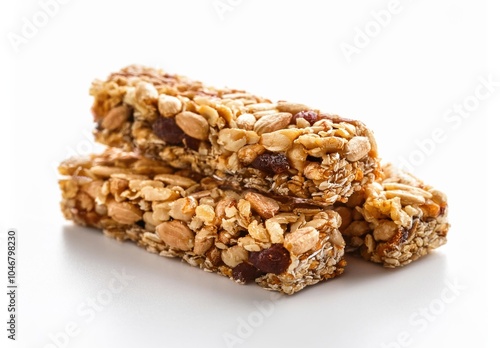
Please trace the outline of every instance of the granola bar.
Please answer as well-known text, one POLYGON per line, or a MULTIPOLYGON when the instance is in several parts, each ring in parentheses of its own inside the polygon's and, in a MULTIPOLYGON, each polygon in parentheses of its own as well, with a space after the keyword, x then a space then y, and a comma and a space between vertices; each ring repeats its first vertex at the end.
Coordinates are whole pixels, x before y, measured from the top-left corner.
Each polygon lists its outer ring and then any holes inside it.
POLYGON ((279 203, 272 198, 250 190, 236 191, 223 187, 221 182, 214 178, 201 176, 186 169, 180 170, 169 166, 164 163, 114 149, 109 149, 102 154, 84 158, 67 160, 60 165, 59 172, 66 177, 59 182, 63 198, 61 207, 65 217, 80 225, 96 227, 106 235, 119 240, 130 240, 149 251, 167 257, 178 257, 193 266, 229 277, 239 283, 254 281, 264 288, 292 294, 305 287, 341 274, 346 263, 343 258, 345 243, 338 229, 341 223, 340 216, 335 211, 297 203, 292 201, 279 203))
POLYGON ((229 177, 243 189, 252 189, 284 196, 293 196, 312 201, 316 204, 330 205, 337 201, 345 202, 352 193, 375 179, 378 175, 377 147, 372 133, 363 123, 322 112, 301 104, 279 101, 275 103, 241 90, 213 88, 181 76, 167 74, 160 70, 137 66, 129 66, 109 76, 107 80, 93 82, 90 92, 94 99, 92 110, 96 124, 95 135, 97 141, 109 146, 121 148, 126 151, 138 150, 142 154, 151 158, 165 161, 175 168, 189 168, 198 173, 223 179, 229 177))
POLYGON ((346 251, 357 251, 365 259, 392 268, 405 265, 425 255, 430 251, 446 243, 446 237, 450 226, 447 219, 447 198, 443 193, 425 184, 417 178, 388 164, 382 167, 383 179, 368 185, 351 196, 346 204, 337 204, 335 210, 342 216, 342 224, 340 229, 347 243, 346 251))

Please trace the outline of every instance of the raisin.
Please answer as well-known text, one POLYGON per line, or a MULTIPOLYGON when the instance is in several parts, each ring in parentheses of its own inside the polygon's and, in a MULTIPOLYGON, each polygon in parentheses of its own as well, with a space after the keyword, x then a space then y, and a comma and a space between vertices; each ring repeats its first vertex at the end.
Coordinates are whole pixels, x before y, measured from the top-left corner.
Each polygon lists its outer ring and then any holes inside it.
POLYGON ((289 251, 281 244, 273 244, 270 248, 263 250, 259 252, 249 252, 249 262, 262 271, 267 273, 280 274, 286 270, 290 264, 291 260, 289 251))
POLYGON ((198 151, 201 143, 201 141, 197 139, 191 137, 187 135, 186 134, 184 142, 186 146, 187 147, 195 151, 198 151))
POLYGON ((243 283, 247 283, 249 281, 253 281, 258 277, 262 275, 264 273, 252 265, 246 262, 242 262, 236 266, 232 269, 232 273, 234 280, 239 281, 243 283))
POLYGON ((185 136, 185 134, 177 125, 174 118, 157 117, 157 118, 152 125, 152 129, 155 135, 157 135, 160 139, 164 141, 170 145, 180 145, 185 136))
POLYGON ((254 168, 270 173, 280 174, 285 172, 289 170, 290 166, 286 157, 283 153, 273 154, 268 153, 264 153, 256 158, 251 164, 254 168))
POLYGON ((317 113, 313 111, 302 111, 300 112, 299 112, 292 117, 291 123, 294 124, 296 123, 297 118, 303 118, 307 121, 312 125, 320 119, 317 113))

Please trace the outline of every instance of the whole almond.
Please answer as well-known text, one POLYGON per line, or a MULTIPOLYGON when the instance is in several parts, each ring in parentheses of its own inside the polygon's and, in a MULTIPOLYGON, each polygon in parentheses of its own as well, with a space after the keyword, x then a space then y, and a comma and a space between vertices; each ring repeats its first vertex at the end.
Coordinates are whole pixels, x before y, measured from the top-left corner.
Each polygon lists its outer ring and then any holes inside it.
POLYGON ((105 129, 110 130, 114 130, 122 126, 125 122, 131 115, 131 109, 125 105, 121 105, 111 109, 101 122, 101 126, 105 129))
POLYGON ((257 134, 261 135, 264 133, 269 133, 278 130, 282 129, 289 125, 292 115, 291 113, 281 112, 283 113, 276 113, 264 116, 257 120, 254 125, 254 130, 257 134))
POLYGON ((206 119, 202 116, 192 112, 188 111, 184 111, 176 115, 175 118, 176 123, 182 131, 191 137, 200 140, 207 140, 209 133, 209 125, 206 119))
POLYGON ((142 219, 142 214, 139 208, 127 202, 121 202, 111 201, 107 203, 108 209, 108 214, 112 219, 121 224, 129 225, 142 219))
POLYGON ((164 222, 156 227, 156 232, 163 241, 169 246, 180 250, 187 251, 192 249, 194 245, 194 234, 185 224, 177 220, 173 220, 175 221, 164 222))

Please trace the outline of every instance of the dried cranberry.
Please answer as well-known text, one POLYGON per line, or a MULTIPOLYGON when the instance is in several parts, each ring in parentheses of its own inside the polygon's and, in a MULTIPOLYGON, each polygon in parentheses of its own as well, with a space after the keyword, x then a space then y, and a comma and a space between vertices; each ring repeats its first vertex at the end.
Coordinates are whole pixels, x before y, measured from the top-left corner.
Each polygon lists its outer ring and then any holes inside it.
POLYGON ((313 124, 319 120, 318 114, 316 112, 312 111, 302 111, 300 112, 299 112, 292 117, 291 123, 295 124, 298 117, 299 118, 303 118, 307 121, 312 125, 313 124))
POLYGON ((251 164, 254 168, 270 173, 280 174, 285 172, 289 170, 290 166, 286 157, 283 153, 273 154, 268 153, 264 153, 256 158, 251 164))
POLYGON ((249 262, 262 271, 268 273, 279 274, 283 273, 287 269, 291 262, 290 255, 289 251, 281 244, 273 244, 270 248, 263 250, 259 252, 249 252, 249 262))
POLYGON ((252 265, 246 262, 242 262, 236 266, 232 269, 232 274, 234 279, 243 283, 247 283, 249 281, 253 281, 258 277, 262 275, 264 273, 252 265))
POLYGON ((152 129, 155 135, 156 135, 165 142, 170 145, 180 145, 186 134, 179 128, 175 122, 174 118, 157 117, 157 118, 152 125, 152 129))

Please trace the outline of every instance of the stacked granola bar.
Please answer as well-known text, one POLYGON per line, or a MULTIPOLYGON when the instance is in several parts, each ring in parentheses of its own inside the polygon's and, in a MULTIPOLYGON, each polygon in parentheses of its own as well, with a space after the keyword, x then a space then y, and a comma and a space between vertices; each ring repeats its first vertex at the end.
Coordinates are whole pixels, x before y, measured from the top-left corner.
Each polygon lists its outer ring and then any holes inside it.
POLYGON ((299 104, 280 101, 276 103, 240 90, 213 88, 187 78, 144 67, 130 66, 110 75, 106 81, 95 81, 91 87, 96 140, 110 147, 102 154, 64 161, 58 169, 65 178, 59 181, 63 196, 61 205, 65 217, 79 224, 99 228, 107 235, 120 240, 130 240, 152 252, 169 257, 179 257, 191 265, 227 276, 240 283, 253 281, 265 288, 292 294, 307 286, 340 275, 345 268, 344 251, 355 251, 368 260, 392 267, 407 264, 446 242, 448 228, 446 197, 412 176, 386 165, 381 168, 374 135, 363 123, 333 115, 299 104))

